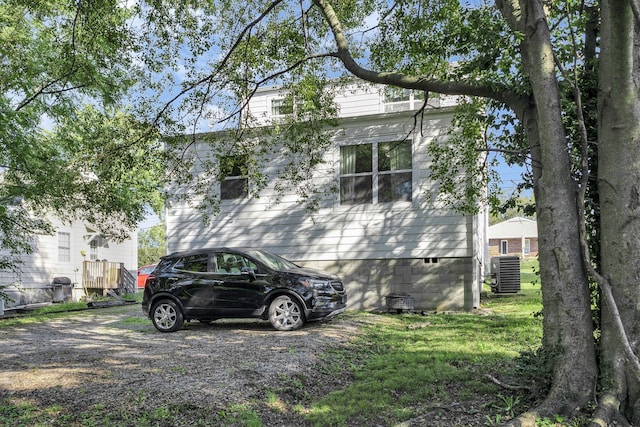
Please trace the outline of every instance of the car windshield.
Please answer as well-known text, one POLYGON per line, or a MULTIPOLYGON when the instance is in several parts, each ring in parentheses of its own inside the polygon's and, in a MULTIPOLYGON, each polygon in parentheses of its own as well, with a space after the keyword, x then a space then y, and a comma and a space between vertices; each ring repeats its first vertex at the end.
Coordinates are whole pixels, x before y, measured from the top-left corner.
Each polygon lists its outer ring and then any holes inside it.
POLYGON ((267 267, 274 270, 289 270, 294 269, 299 267, 290 261, 275 254, 260 250, 250 250, 246 251, 247 255, 251 256, 263 264, 267 267))

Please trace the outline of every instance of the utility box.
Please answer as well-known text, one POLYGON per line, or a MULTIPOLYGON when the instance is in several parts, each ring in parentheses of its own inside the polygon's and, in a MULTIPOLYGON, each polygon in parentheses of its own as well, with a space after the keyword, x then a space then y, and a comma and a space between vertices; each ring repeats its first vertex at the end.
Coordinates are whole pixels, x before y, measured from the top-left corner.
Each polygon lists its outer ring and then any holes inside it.
POLYGON ((492 257, 490 261, 491 269, 491 282, 490 284, 492 292, 497 293, 515 293, 519 292, 521 288, 520 267, 520 258, 517 256, 501 256, 497 257, 492 257))

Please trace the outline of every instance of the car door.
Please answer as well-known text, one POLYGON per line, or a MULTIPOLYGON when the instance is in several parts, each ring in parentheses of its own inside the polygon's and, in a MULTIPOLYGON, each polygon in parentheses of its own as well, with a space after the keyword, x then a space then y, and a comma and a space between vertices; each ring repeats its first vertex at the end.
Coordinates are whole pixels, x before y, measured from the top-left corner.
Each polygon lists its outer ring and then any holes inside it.
POLYGON ((214 307, 215 293, 218 285, 221 281, 219 276, 211 271, 211 253, 201 253, 186 256, 179 260, 173 268, 174 272, 174 279, 176 280, 174 293, 181 301, 185 310, 190 317, 203 318, 211 317, 214 307))
POLYGON ((239 253, 231 251, 216 252, 215 259, 216 270, 221 281, 216 287, 216 297, 215 306, 216 310, 222 312, 228 316, 250 316, 261 310, 263 305, 268 286, 264 275, 259 274, 257 264, 247 257, 239 253))

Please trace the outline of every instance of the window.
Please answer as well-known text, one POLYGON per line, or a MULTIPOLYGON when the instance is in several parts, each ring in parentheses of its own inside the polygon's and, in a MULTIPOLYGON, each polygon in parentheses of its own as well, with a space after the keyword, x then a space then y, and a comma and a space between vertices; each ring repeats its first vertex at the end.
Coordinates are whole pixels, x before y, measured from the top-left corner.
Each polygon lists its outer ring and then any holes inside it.
POLYGON ((524 252, 523 250, 524 255, 530 255, 531 253, 531 240, 529 239, 525 239, 524 244, 524 252))
POLYGON ((98 244, 97 239, 93 239, 90 243, 90 260, 95 262, 98 258, 98 244))
POLYGON ((245 198, 248 196, 248 183, 246 162, 246 156, 226 156, 220 159, 220 172, 223 179, 220 184, 220 196, 222 200, 227 200, 245 198))
POLYGON ((372 184, 373 180, 372 161, 372 144, 363 144, 359 145, 344 146, 340 147, 341 151, 341 164, 340 168, 341 172, 340 183, 340 200, 342 204, 355 204, 372 203, 372 184))
POLYGON ((500 245, 500 254, 503 255, 507 255, 508 253, 508 241, 506 240, 501 240, 500 245))
POLYGON ((58 232, 58 261, 63 262, 70 262, 70 255, 71 251, 70 244, 70 233, 64 232, 58 232))
POLYGON ((255 263, 248 259, 238 254, 230 253, 216 253, 216 264, 218 273, 241 273, 243 267, 248 267, 257 272, 258 269, 255 263))
POLYGON ((412 200, 412 150, 410 141, 402 141, 398 142, 387 142, 375 144, 363 144, 340 147, 340 202, 345 205, 360 204, 371 204, 375 198, 380 203, 412 200), (372 168, 375 163, 376 169, 372 168))
POLYGON ((408 141, 378 144, 378 202, 407 201, 412 201, 412 159, 411 146, 408 141))
POLYGON ((388 86, 384 88, 383 101, 384 112, 391 112, 413 110, 421 107, 424 102, 424 96, 422 92, 416 92, 412 90, 388 86))
POLYGON ((293 113, 293 103, 291 98, 285 98, 283 99, 275 99, 271 100, 271 116, 276 118, 285 116, 293 113))
POLYGON ((400 88, 391 86, 387 86, 384 90, 384 103, 406 102, 410 100, 411 96, 411 91, 408 89, 400 88))
POLYGON ((174 266, 175 269, 188 271, 195 272, 208 272, 208 254, 204 254, 199 254, 185 257, 179 260, 174 266))

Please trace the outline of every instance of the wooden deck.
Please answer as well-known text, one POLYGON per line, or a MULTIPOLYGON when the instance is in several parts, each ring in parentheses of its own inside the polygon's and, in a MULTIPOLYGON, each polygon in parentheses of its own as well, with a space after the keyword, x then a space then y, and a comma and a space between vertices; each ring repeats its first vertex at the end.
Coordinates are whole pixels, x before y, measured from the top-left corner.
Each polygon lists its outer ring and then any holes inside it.
POLYGON ((136 288, 136 277, 125 268, 123 263, 103 261, 85 261, 83 264, 83 287, 89 291, 101 290, 103 295, 107 295, 110 290, 114 291, 121 295, 135 292, 136 288))

